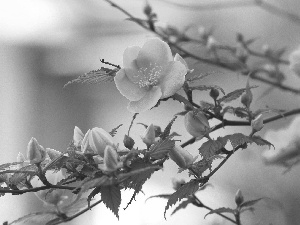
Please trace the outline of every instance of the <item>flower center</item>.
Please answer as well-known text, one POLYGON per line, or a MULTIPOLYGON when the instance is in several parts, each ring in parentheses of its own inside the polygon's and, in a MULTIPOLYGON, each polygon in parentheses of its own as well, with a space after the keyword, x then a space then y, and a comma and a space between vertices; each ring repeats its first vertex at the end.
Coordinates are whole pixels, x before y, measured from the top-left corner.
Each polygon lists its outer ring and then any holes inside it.
POLYGON ((137 83, 140 87, 141 88, 149 88, 153 86, 155 86, 159 83, 159 79, 161 76, 163 70, 162 66, 157 65, 156 63, 150 63, 149 67, 143 67, 139 68, 138 72, 138 76, 137 83))

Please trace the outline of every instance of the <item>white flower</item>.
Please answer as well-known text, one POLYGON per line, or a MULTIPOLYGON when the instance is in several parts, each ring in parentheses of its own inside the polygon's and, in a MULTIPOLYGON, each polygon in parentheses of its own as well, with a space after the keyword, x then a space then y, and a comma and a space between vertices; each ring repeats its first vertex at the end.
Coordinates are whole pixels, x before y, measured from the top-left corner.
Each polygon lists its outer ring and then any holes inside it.
POLYGON ((123 68, 118 71, 114 79, 116 86, 120 93, 130 100, 128 107, 129 111, 137 113, 145 111, 150 109, 156 105, 159 99, 161 99, 169 97, 176 93, 182 86, 185 80, 185 76, 187 72, 187 68, 182 62, 173 60, 171 50, 167 43, 157 38, 151 38, 142 47, 136 46, 129 47, 124 51, 123 58, 123 68))
POLYGON ((39 145, 39 144, 36 139, 32 137, 28 144, 27 149, 27 157, 31 164, 38 163, 40 163, 45 160, 46 156, 46 152, 43 146, 39 145))

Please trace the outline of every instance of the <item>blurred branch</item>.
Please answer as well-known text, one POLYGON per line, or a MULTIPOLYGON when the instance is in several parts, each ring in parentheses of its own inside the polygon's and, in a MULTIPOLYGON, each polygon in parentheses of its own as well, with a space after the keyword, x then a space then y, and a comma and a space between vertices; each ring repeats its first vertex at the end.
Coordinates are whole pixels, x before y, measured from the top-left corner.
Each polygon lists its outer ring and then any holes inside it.
POLYGON ((253 6, 258 7, 274 15, 285 18, 293 22, 298 25, 300 25, 300 16, 296 14, 287 11, 273 5, 269 3, 264 0, 254 0, 242 1, 244 0, 234 1, 218 2, 206 4, 195 4, 189 5, 178 3, 172 2, 168 0, 162 0, 160 1, 178 7, 183 8, 195 11, 204 10, 217 10, 230 8, 245 7, 253 6))

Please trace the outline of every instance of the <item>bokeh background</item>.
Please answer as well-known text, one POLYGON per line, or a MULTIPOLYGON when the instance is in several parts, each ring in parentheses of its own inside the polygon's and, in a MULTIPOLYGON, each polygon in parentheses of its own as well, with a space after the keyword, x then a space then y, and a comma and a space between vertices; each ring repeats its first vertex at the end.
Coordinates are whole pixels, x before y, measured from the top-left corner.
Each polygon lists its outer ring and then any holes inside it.
MULTIPOLYGON (((132 22, 125 20, 126 16, 102 0, 67 0, 63 1, 37 0, 1 0, 0 21, 0 164, 15 161, 18 152, 26 153, 27 142, 34 136, 42 146, 64 151, 72 138, 74 126, 80 127, 84 132, 93 127, 102 127, 108 131, 122 123, 115 141, 122 143, 122 135, 127 129, 133 115, 126 110, 127 100, 117 90, 114 83, 88 85, 76 84, 63 88, 64 84, 82 74, 101 67, 100 58, 121 65, 123 52, 126 47, 132 45, 142 45, 146 39, 153 36, 132 22)), ((282 175, 283 168, 265 166, 261 159, 261 152, 265 149, 253 145, 248 149, 236 153, 210 181, 214 185, 197 195, 206 204, 213 208, 224 206, 234 206, 234 193, 240 188, 248 199, 266 197, 266 200, 258 204, 255 214, 247 213, 241 218, 248 224, 298 225, 300 220, 299 168, 295 168, 287 174, 282 175)), ((188 25, 209 27, 213 27, 216 40, 222 43, 234 44, 237 31, 250 38, 257 37, 257 42, 253 46, 259 51, 265 43, 274 48, 287 47, 285 58, 300 44, 300 25, 282 17, 271 14, 258 7, 236 7, 214 10, 196 10, 180 7, 158 0, 149 0, 159 20, 183 29, 188 25)), ((173 192, 171 178, 176 177, 188 178, 186 173, 177 175, 177 165, 168 161, 164 170, 156 173, 145 186, 144 191, 125 212, 123 208, 131 197, 132 192, 124 193, 124 201, 121 207, 119 222, 105 206, 98 206, 83 216, 69 223, 74 224, 155 224, 230 224, 217 216, 208 216, 204 221, 203 217, 208 211, 191 206, 164 220, 163 215, 166 200, 158 199, 151 199, 145 203, 146 198, 152 195, 173 192)), ((13 196, 8 194, 0 198, 0 222, 11 221, 27 213, 41 210, 43 204, 32 194, 13 196)), ((243 76, 189 60, 189 65, 200 73, 211 72, 215 74, 204 79, 203 83, 220 85, 226 92, 245 86, 246 80, 243 76)), ((282 109, 292 109, 300 106, 300 97, 274 89, 268 96, 261 96, 268 87, 260 83, 254 94, 254 108, 267 107, 282 109)), ((164 127, 176 112, 180 111, 182 106, 176 102, 170 100, 161 104, 160 109, 155 109, 138 116, 136 122, 157 124, 164 127)), ((142 10, 146 2, 142 0, 116 0, 116 2, 137 17, 144 17, 142 10)), ((268 2, 292 13, 300 13, 300 3, 296 0, 276 0, 268 2)), ((288 125, 292 118, 287 118, 266 126, 261 132, 262 136, 268 129, 278 129, 288 125)), ((191 137, 183 129, 182 117, 175 122, 173 129, 182 134, 182 141, 191 137)), ((287 68, 282 68, 288 75, 287 83, 299 88, 300 80, 287 68)), ((139 140, 144 128, 138 124, 133 130, 134 137, 139 140)), ((215 137, 233 132, 237 129, 230 127, 214 133, 215 137)), ((174 1, 188 5, 198 3, 212 3, 208 0, 194 1, 174 1)), ((188 148, 192 154, 196 155, 200 142, 188 148)), ((200 100, 209 100, 207 92, 199 94, 200 100)), ((238 128, 238 131, 249 133, 250 128, 238 128)))

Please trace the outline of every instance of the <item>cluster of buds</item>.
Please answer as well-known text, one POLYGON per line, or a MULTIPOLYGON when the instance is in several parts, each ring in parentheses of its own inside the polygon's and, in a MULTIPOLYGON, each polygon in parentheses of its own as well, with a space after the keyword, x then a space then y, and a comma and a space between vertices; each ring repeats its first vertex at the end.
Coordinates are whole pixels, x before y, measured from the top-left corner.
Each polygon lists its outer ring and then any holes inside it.
POLYGON ((82 131, 77 127, 75 127, 73 137, 74 145, 81 148, 81 152, 85 154, 97 154, 101 156, 102 157, 104 157, 104 151, 107 145, 113 146, 115 145, 112 136, 107 132, 104 129, 96 127, 90 130, 89 129, 83 137, 83 135, 82 131))
POLYGON ((188 111, 190 112, 186 113, 184 120, 184 123, 185 127, 189 134, 199 139, 209 134, 210 128, 208 121, 206 117, 203 112, 197 111, 199 112, 193 111, 188 111))
POLYGON ((185 169, 189 167, 194 161, 195 159, 188 151, 184 149, 180 146, 179 145, 175 145, 173 149, 169 151, 169 155, 172 160, 181 168, 185 169))

